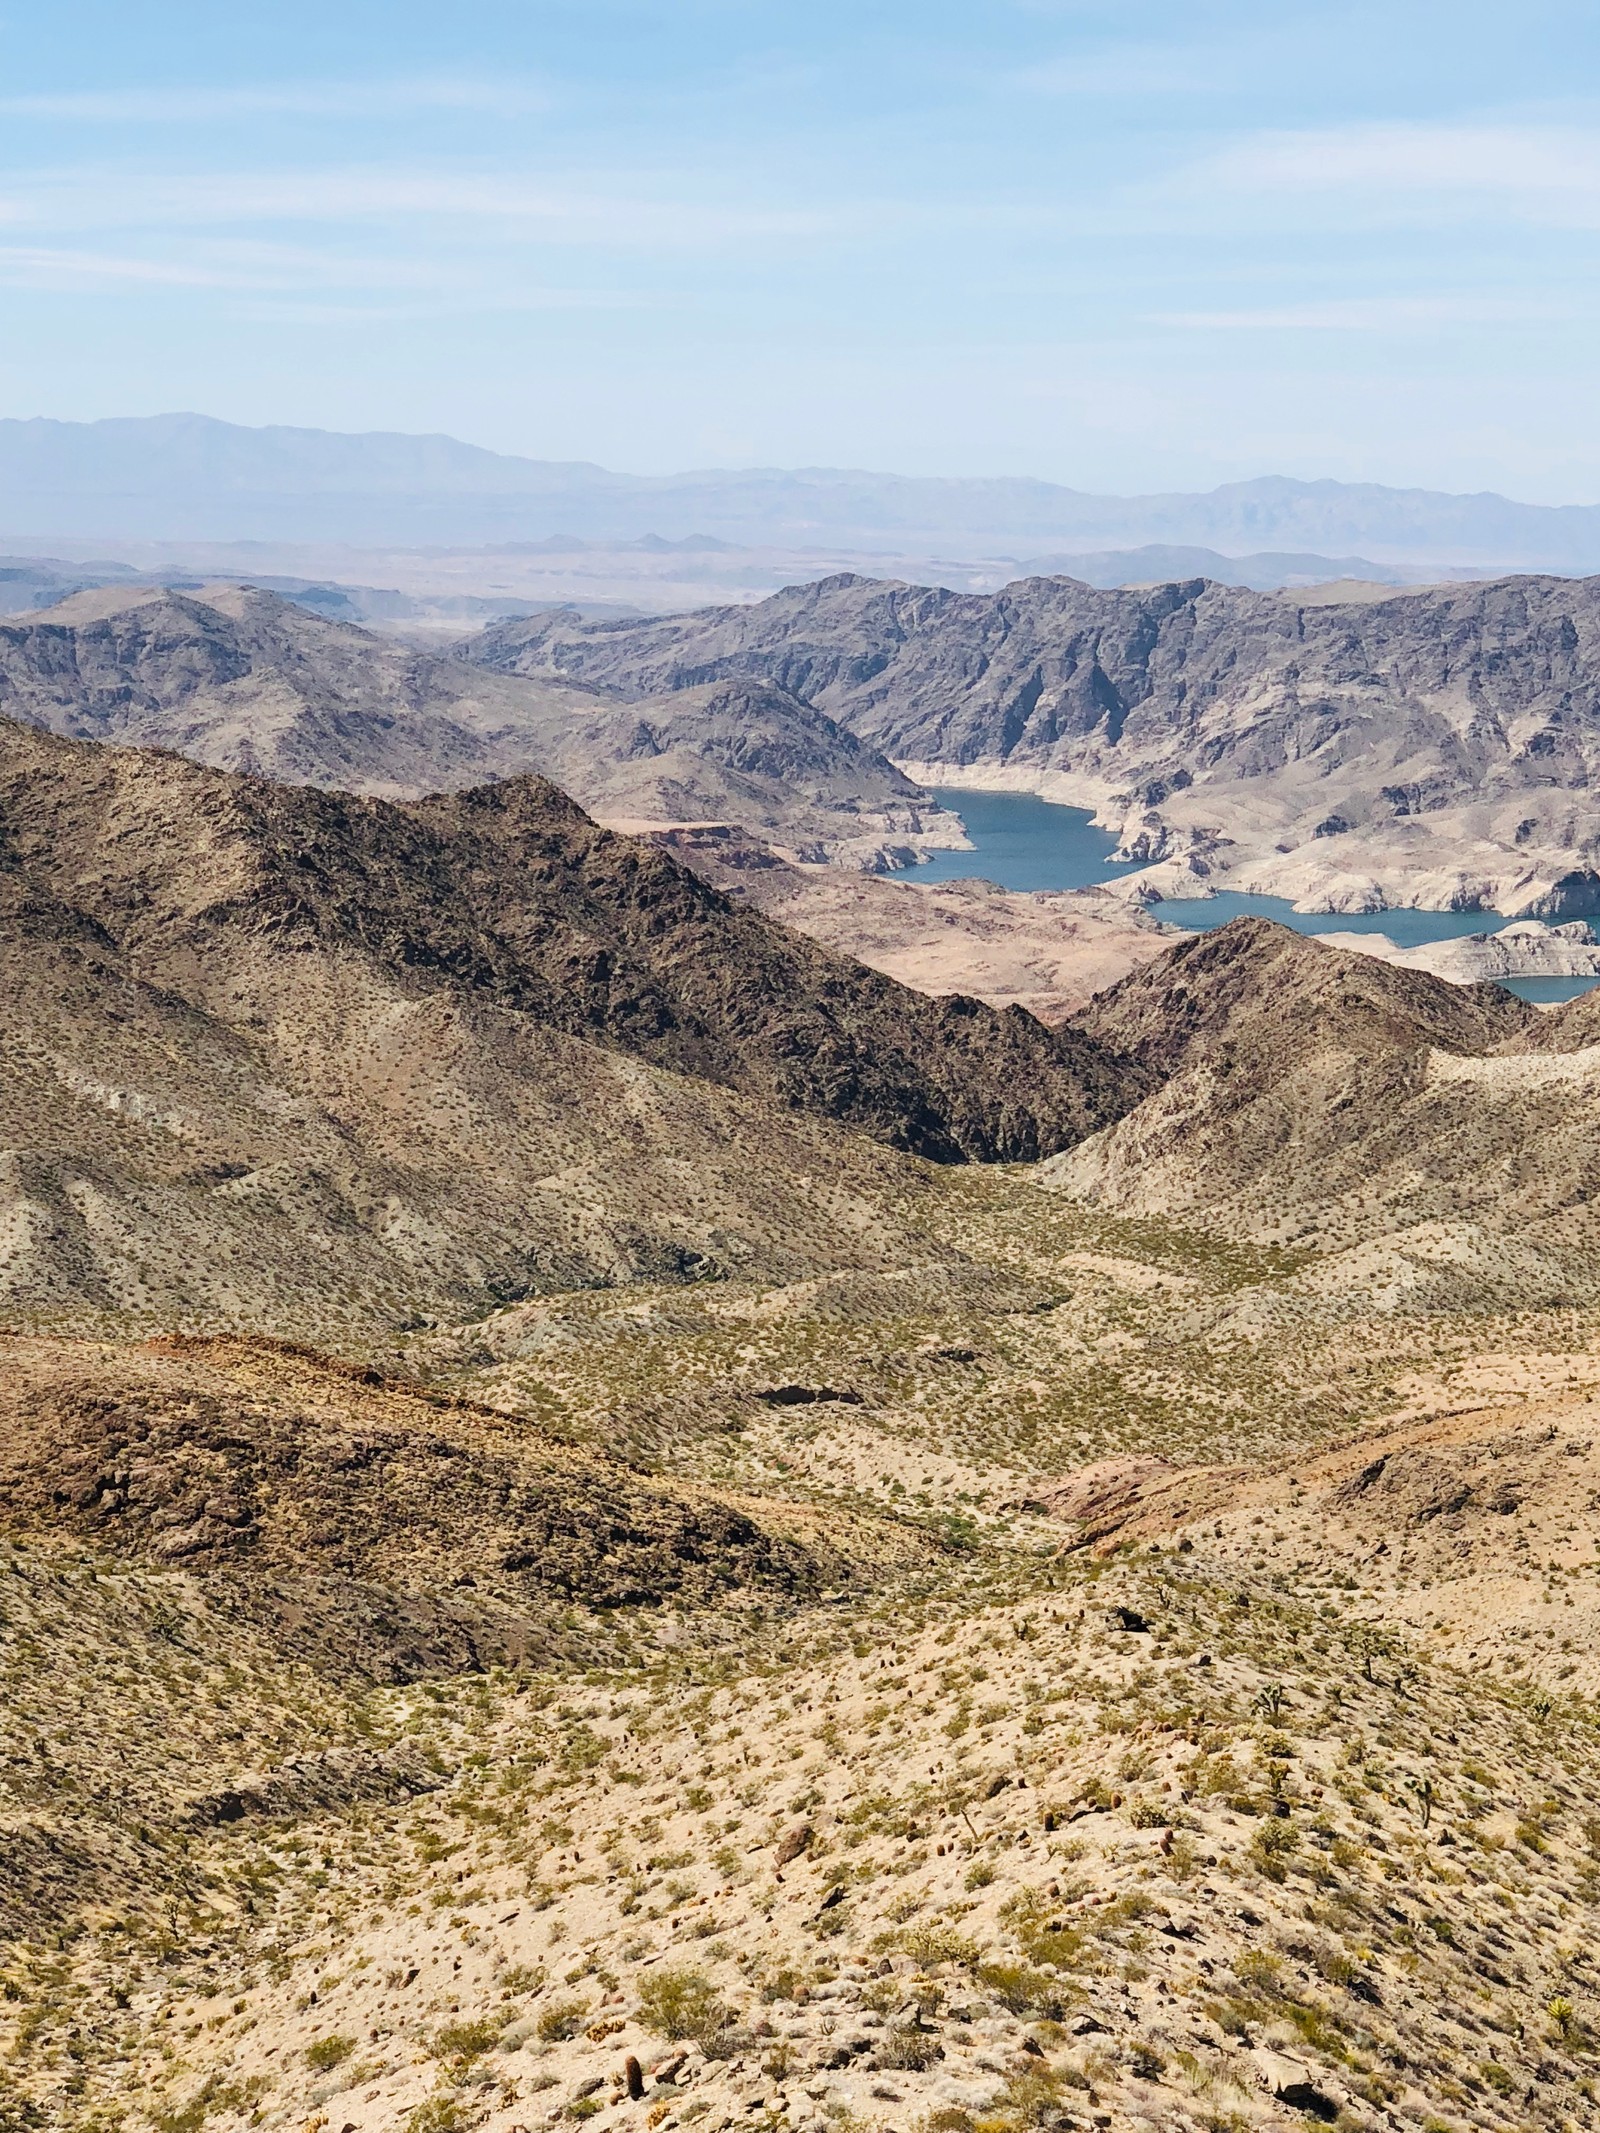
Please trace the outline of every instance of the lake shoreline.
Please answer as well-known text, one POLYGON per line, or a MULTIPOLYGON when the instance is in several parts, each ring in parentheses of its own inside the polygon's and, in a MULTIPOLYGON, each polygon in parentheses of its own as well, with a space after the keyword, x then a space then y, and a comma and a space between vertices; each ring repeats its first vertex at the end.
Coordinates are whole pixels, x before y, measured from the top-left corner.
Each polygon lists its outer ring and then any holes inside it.
MULTIPOLYGON (((1014 787, 944 787, 933 788, 936 800, 963 816, 972 850, 948 851, 907 871, 905 879, 933 886, 963 879, 984 880, 1013 893, 1071 893, 1103 888, 1138 905, 1150 919, 1181 934, 1211 931, 1237 916, 1262 916, 1308 936, 1341 935, 1340 944, 1357 953, 1360 936, 1373 940, 1371 954, 1424 969, 1429 947, 1485 941, 1520 921, 1498 910, 1396 905, 1370 911, 1300 910, 1283 898, 1224 888, 1199 897, 1146 899, 1129 894, 1129 880, 1144 870, 1143 863, 1114 861, 1116 841, 1084 807, 1014 787)), ((1591 988, 1600 978, 1536 966, 1549 951, 1530 938, 1527 949, 1528 974, 1484 976, 1533 1001, 1545 1005, 1591 988)), ((1459 955, 1439 968, 1455 982, 1478 982, 1454 969, 1471 967, 1459 955)))

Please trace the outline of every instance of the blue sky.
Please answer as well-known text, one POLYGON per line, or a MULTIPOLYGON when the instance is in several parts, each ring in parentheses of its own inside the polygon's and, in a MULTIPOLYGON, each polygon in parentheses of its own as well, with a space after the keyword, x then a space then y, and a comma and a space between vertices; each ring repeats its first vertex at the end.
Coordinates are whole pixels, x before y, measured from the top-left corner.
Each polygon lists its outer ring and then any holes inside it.
POLYGON ((178 0, 0 0, 0 413, 80 418, 192 408, 242 422, 445 431, 495 448, 655 472, 693 465, 830 464, 956 474, 1018 473, 1119 491, 1206 486, 1267 471, 1478 489, 1549 501, 1600 500, 1600 10, 1576 0, 1390 0, 1390 4, 891 0, 615 0, 178 4, 178 0))

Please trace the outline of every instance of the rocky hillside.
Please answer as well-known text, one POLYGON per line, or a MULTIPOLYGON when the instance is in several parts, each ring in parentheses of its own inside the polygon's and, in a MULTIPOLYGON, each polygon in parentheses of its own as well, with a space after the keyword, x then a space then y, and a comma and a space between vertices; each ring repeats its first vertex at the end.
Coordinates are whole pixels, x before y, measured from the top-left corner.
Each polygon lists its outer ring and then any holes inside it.
MULTIPOLYGON (((767 1590, 746 1594, 737 1638, 646 1622, 607 1663, 380 1689, 356 1707, 289 1675, 198 1592, 75 1554, 5 1549, 8 1605, 33 1641, 102 1693, 118 1720, 194 1699, 195 1761, 228 1777, 152 1811, 159 1743, 135 1738, 136 1782, 91 1803, 86 1780, 109 1776, 92 1747, 74 1740, 71 1792, 14 1755, 20 1801, 5 1866, 54 1940, 14 1950, 3 2013, 13 2094, 37 2127, 279 2124, 500 2133, 533 2123, 865 2125, 1192 2133, 1337 2124, 1358 2133, 1497 2133, 1585 2124, 1595 2075, 1596 1746, 1582 1699, 1523 1686, 1381 1616, 1388 1575, 1347 1537, 1376 1541, 1385 1517, 1345 1513, 1320 1547, 1316 1513, 1260 1492, 1248 1519, 1167 1534, 1111 1565, 1084 1552, 896 1590, 893 1604, 796 1611, 767 1590), (211 1699, 247 1692, 248 1747, 273 1759, 247 1772, 212 1738, 211 1699), (70 1597, 112 1662, 92 1672, 64 1629, 70 1597)), ((61 1754, 53 1675, 45 1676, 46 1757, 61 1754)))
POLYGON ((533 771, 551 776, 597 814, 657 821, 729 819, 857 866, 878 863, 884 842, 909 847, 958 841, 960 828, 878 753, 809 705, 770 685, 730 684, 640 706, 554 678, 478 669, 316 614, 271 592, 227 584, 184 593, 145 584, 80 591, 54 607, 0 625, 0 715, 29 720, 65 737, 174 749, 211 766, 386 797, 412 797, 533 771))
POLYGON ((1462 985, 1339 950, 1258 920, 1239 920, 1152 960, 1090 1005, 1077 1024, 1164 1077, 1162 1087, 1123 1119, 1046 1168, 1045 1180, 1108 1210, 1216 1223, 1237 1235, 1315 1249, 1324 1283, 1365 1285, 1394 1303, 1474 1295, 1592 1296, 1597 1230, 1590 1190, 1600 1152, 1600 1053, 1587 1000, 1544 1015, 1491 984, 1462 985))
MULTIPOLYGON (((16 1592, 6 1625, 55 1648, 97 1717, 63 1789, 46 1753, 36 1773, 7 1771, 0 1884, 0 1940, 27 1936, 81 1905, 124 1901, 166 1878, 164 1855, 201 1829, 415 1797, 439 1789, 440 1771, 410 1743, 377 1743, 352 1720, 371 1687, 599 1656, 610 1610, 755 1604, 862 1587, 938 1554, 926 1535, 867 1518, 820 1520, 797 1505, 751 1503, 648 1477, 603 1453, 558 1442, 528 1423, 269 1341, 161 1339, 138 1346, 11 1336, 0 1403, 0 1542, 16 1592), (111 1571, 104 1590, 85 1579, 64 1641, 39 1565, 86 1552, 111 1571), (213 1716, 195 1712, 185 1681, 228 1683, 213 1716)), ((29 1700, 36 1723, 53 1724, 72 1691, 38 1681, 29 1700)), ((14 1694, 23 1657, 7 1638, 0 1673, 14 1694)))
POLYGON ((1162 862, 1143 884, 1168 895, 1203 893, 1207 885, 1293 896, 1309 908, 1358 909, 1394 904, 1469 905, 1542 916, 1580 915, 1600 902, 1594 828, 1582 798, 1600 772, 1600 580, 1511 579, 1332 605, 1194 580, 1143 589, 1099 591, 1065 577, 1026 580, 987 597, 840 576, 751 606, 636 622, 586 623, 562 615, 496 625, 473 655, 490 664, 645 695, 729 677, 770 680, 817 704, 920 779, 1014 787, 1092 806, 1121 833, 1123 855, 1162 862))
POLYGON ((959 823, 876 751, 802 699, 772 684, 734 679, 665 694, 636 703, 570 711, 543 746, 540 768, 594 813, 623 825, 731 824, 808 860, 824 860, 869 873, 962 838, 959 823))
POLYGON ((658 848, 598 830, 562 793, 533 778, 405 806, 230 776, 166 756, 57 741, 23 725, 0 725, 0 949, 6 962, 3 1116, 7 1294, 34 1308, 209 1313, 253 1322, 397 1324, 414 1310, 641 1272, 878 1262, 916 1248, 882 1209, 894 1166, 842 1127, 938 1159, 1029 1157, 1067 1144, 1114 1114, 1140 1086, 1093 1040, 962 1000, 933 1002, 730 903, 658 848))
MULTIPOLYGON (((541 1297, 408 1341, 411 1382, 256 1341, 5 1339, 0 1404, 0 2034, 6 2115, 27 2133, 505 2132, 545 2125, 918 2129, 931 2133, 1283 2133, 1319 2121, 1366 2133, 1559 2133, 1589 2123, 1597 2067, 1596 1664, 1599 1344, 1588 1308, 1393 1310, 1377 1282, 1323 1288, 1316 1251, 1252 1248, 1213 1222, 1119 1220, 995 1165, 928 1170, 918 1218, 942 1258, 793 1281, 638 1285, 541 1297)), ((1494 1010, 1450 1024, 1402 974, 1373 966, 1370 1041, 1494 1039, 1494 1010)), ((1217 1058, 1226 1030, 1197 1011, 1182 1053, 1217 1058)), ((1332 984, 1298 996, 1312 1021, 1337 1015, 1332 984)), ((1304 984, 1283 964, 1257 969, 1257 994, 1304 984)), ((1130 1042, 1156 1021, 1125 1000, 1130 1042)))

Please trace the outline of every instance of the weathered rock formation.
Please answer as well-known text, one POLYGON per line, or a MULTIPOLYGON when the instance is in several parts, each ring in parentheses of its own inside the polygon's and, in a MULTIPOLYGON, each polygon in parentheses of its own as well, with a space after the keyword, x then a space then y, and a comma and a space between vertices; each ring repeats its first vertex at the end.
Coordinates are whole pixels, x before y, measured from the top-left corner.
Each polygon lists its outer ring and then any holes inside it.
POLYGON ((772 682, 820 706, 921 781, 1017 789, 1090 806, 1120 833, 1122 855, 1153 863, 1125 893, 1188 896, 1224 888, 1287 896, 1306 909, 1365 910, 1403 904, 1564 918, 1600 908, 1600 838, 1588 797, 1600 771, 1600 580, 1511 579, 1332 605, 1194 580, 1135 590, 1096 590, 1065 577, 1025 580, 987 597, 844 577, 792 589, 758 605, 634 622, 590 623, 559 615, 494 626, 472 656, 500 668, 647 695, 734 677, 772 682))
POLYGON ((652 823, 733 819, 784 845, 869 870, 908 862, 926 849, 962 843, 960 824, 878 753, 813 706, 770 684, 727 681, 644 705, 554 678, 495 673, 311 613, 271 593, 231 584, 186 593, 139 584, 79 592, 53 608, 0 625, 0 712, 70 738, 174 749, 202 763, 319 787, 404 799, 534 771, 551 777, 597 815, 652 823))

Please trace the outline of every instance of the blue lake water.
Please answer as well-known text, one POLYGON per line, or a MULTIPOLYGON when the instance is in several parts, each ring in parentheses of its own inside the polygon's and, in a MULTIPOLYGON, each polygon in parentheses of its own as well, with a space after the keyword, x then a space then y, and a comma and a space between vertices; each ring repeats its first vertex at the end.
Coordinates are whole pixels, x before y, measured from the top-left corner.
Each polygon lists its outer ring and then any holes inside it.
POLYGON ((976 850, 939 853, 914 872, 919 883, 977 877, 1011 890, 1028 891, 1077 889, 1138 872, 1138 864, 1112 864, 1117 838, 1095 826, 1088 811, 1049 802, 1030 794, 938 789, 934 797, 960 815, 976 850))
MULTIPOLYGON (((1139 872, 1139 863, 1113 863, 1116 838, 1095 826, 1089 812, 1026 795, 941 787, 935 797, 962 816, 975 850, 941 853, 915 869, 916 881, 935 882, 977 877, 1017 891, 1067 890, 1088 887, 1139 872)), ((1340 932, 1384 933, 1402 947, 1496 930, 1508 920, 1492 911, 1438 911, 1407 909, 1355 914, 1299 913, 1286 899, 1226 892, 1207 898, 1166 900, 1148 907, 1159 920, 1187 930, 1208 931, 1238 916, 1263 916, 1305 934, 1340 932)), ((1545 1003, 1573 998, 1600 982, 1589 978, 1535 978, 1505 981, 1507 989, 1528 1000, 1545 1003)))

